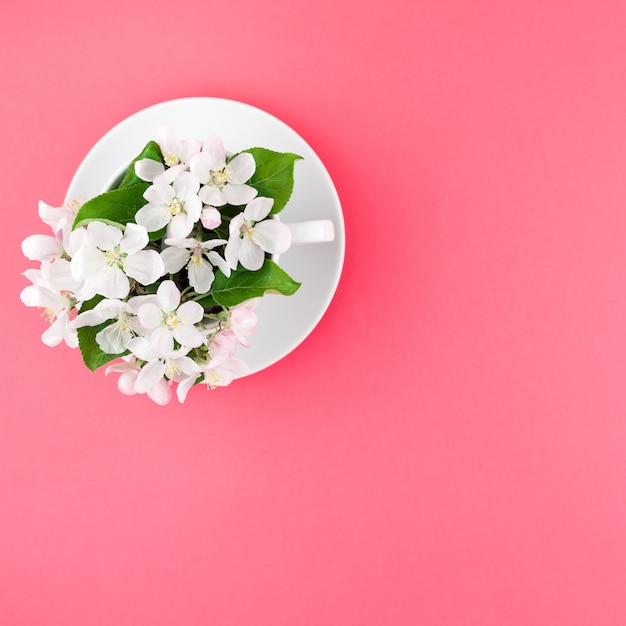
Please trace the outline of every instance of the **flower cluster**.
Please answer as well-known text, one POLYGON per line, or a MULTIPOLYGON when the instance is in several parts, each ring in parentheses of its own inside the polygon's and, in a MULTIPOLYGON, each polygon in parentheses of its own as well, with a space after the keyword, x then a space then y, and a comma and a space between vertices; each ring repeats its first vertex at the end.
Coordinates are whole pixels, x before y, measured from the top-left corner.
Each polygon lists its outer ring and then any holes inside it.
POLYGON ((226 385, 249 370, 245 362, 237 355, 239 346, 249 347, 248 338, 255 332, 257 320, 255 309, 260 297, 269 291, 290 295, 300 286, 270 258, 286 251, 290 244, 290 228, 273 218, 286 204, 293 189, 293 166, 299 156, 255 147, 235 155, 226 152, 220 138, 212 137, 203 142, 181 138, 164 126, 131 164, 114 188, 87 201, 72 201, 58 208, 39 203, 39 217, 53 232, 26 237, 21 247, 25 256, 41 265, 24 273, 31 283, 20 294, 25 305, 42 308, 49 324, 41 339, 50 347, 64 342, 71 348, 79 347, 86 365, 92 370, 107 364, 106 373, 119 372, 118 387, 123 394, 146 394, 159 405, 169 403, 175 383, 178 400, 183 403, 192 385, 203 383, 210 389, 226 385))

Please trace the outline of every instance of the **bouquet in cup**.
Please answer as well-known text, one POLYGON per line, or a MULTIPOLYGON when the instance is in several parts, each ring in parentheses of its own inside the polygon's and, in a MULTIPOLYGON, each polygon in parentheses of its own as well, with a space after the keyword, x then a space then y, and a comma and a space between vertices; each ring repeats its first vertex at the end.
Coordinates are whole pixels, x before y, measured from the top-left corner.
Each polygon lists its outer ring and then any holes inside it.
POLYGON ((161 406, 170 402, 174 387, 179 401, 184 402, 191 387, 200 383, 210 389, 227 385, 249 370, 238 349, 246 346, 257 325, 256 304, 265 293, 294 294, 300 285, 270 258, 286 251, 291 243, 291 229, 273 217, 285 207, 292 193, 297 155, 255 147, 231 155, 218 136, 203 141, 179 138, 171 128, 162 127, 107 191, 93 198, 71 200, 58 208, 39 202, 39 216, 52 233, 28 236, 21 245, 26 258, 40 263, 39 268, 24 271, 31 284, 22 290, 21 299, 28 306, 41 308, 49 325, 41 337, 49 347, 63 343, 80 350, 85 364, 92 371, 106 365, 105 373, 119 373, 118 388, 124 395, 145 394, 161 406))

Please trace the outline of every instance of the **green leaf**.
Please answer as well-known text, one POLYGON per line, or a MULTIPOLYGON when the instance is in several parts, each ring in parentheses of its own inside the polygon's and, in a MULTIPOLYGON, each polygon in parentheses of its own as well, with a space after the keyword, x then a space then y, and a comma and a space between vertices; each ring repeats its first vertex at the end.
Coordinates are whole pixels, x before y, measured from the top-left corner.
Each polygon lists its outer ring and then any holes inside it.
POLYGON ((256 147, 244 150, 254 157, 256 165, 255 173, 247 183, 257 190, 259 196, 274 198, 274 203, 271 214, 279 213, 286 205, 292 193, 294 184, 294 165, 296 160, 303 158, 293 153, 280 153, 264 148, 256 147))
POLYGON ((73 225, 73 229, 93 221, 101 221, 122 228, 126 223, 133 222, 137 210, 147 203, 143 195, 150 185, 149 183, 140 183, 127 187, 106 192, 89 200, 79 209, 73 225))
POLYGON ((257 271, 251 271, 243 269, 234 271, 228 279, 221 272, 217 273, 211 290, 213 297, 218 304, 227 307, 232 307, 249 299, 262 296, 267 293, 279 293, 285 295, 291 295, 297 291, 300 285, 275 263, 269 259, 266 259, 262 268, 257 271))
MULTIPOLYGON (((122 354, 110 354, 103 352, 96 341, 96 335, 104 328, 112 323, 111 321, 107 321, 97 326, 91 327, 88 326, 77 329, 79 346, 85 365, 93 372, 103 365, 124 355, 130 353, 127 351, 122 354)), ((98 295, 86 302, 81 306, 81 312, 89 310, 96 306, 104 297, 98 295)))
POLYGON ((144 148, 140 154, 131 162, 124 175, 120 183, 115 187, 118 189, 128 187, 136 184, 145 182, 135 174, 135 163, 139 160, 148 158, 159 162, 164 163, 160 147, 155 141, 150 141, 144 148))

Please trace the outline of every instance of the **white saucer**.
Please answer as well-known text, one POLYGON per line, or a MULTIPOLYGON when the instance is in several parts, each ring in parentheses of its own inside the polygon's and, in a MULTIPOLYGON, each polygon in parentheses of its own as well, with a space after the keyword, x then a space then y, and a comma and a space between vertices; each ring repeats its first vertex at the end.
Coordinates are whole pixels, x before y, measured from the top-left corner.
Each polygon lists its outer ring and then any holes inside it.
POLYGON ((163 124, 171 126, 181 138, 195 138, 201 141, 211 135, 220 135, 227 150, 234 152, 258 146, 282 152, 293 152, 304 158, 296 163, 294 194, 281 214, 282 221, 291 222, 316 219, 331 219, 334 223, 336 236, 333 242, 295 246, 280 257, 280 266, 303 285, 293 296, 267 295, 261 301, 257 309, 259 320, 256 334, 250 339, 250 348, 240 348, 240 355, 250 366, 251 375, 277 362, 291 352, 311 333, 326 311, 336 290, 342 270, 345 250, 345 230, 340 201, 330 176, 319 158, 308 144, 286 124, 264 111, 240 102, 216 98, 199 97, 167 101, 139 111, 117 125, 102 137, 89 152, 79 167, 69 187, 66 199, 84 197, 88 199, 100 193, 111 174, 138 154, 147 142, 155 138, 156 129, 163 124))

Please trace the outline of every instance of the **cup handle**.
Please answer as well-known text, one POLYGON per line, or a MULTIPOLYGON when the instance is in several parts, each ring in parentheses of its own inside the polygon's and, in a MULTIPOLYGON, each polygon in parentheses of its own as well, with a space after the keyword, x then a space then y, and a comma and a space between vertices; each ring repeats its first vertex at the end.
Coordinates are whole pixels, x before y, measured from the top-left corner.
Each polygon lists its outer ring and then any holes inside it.
POLYGON ((309 221, 295 222, 286 224, 289 228, 291 232, 291 244, 302 244, 326 242, 334 241, 335 236, 334 223, 330 220, 313 220, 309 221))

